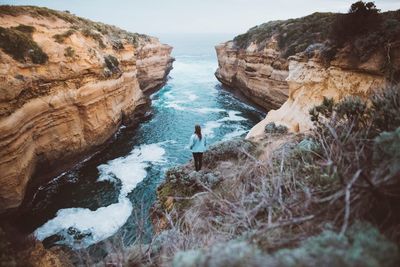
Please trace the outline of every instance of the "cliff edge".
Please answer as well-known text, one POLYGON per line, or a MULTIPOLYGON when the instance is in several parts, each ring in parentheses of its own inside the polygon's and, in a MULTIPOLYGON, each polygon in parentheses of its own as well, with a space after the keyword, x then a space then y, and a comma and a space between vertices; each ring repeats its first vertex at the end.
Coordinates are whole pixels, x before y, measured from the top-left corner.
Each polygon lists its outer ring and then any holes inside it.
POLYGON ((269 110, 267 117, 250 131, 246 138, 257 138, 263 134, 265 126, 272 122, 286 126, 293 132, 307 132, 312 126, 308 111, 314 106, 320 104, 325 97, 338 101, 350 96, 359 96, 365 99, 375 91, 398 81, 400 71, 400 11, 378 13, 377 9, 365 10, 366 14, 360 14, 359 10, 355 9, 348 14, 317 13, 301 18, 282 21, 274 21, 257 26, 229 41, 216 47, 219 65, 215 75, 222 83, 230 87, 239 89, 253 101, 269 110))
POLYGON ((0 211, 19 206, 23 198, 28 184, 34 172, 39 168, 47 172, 58 170, 65 162, 74 162, 107 141, 123 123, 132 123, 142 116, 150 100, 144 93, 160 87, 164 84, 172 67, 171 47, 160 43, 155 37, 127 32, 116 27, 83 19, 66 12, 60 12, 44 8, 25 6, 0 6, 0 174, 0 211))

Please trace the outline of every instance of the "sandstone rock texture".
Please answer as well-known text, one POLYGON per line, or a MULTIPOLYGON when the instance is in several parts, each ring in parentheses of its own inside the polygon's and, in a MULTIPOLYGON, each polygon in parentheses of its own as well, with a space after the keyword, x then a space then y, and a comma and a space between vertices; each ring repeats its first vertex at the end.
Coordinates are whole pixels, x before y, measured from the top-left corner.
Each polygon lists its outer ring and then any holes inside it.
POLYGON ((43 8, 1 6, 0 24, 3 29, 15 32, 17 36, 24 34, 39 46, 48 57, 46 62, 37 65, 27 57, 18 59, 4 47, 0 48, 0 212, 10 208, 18 207, 23 199, 30 178, 37 169, 56 169, 60 163, 77 160, 108 140, 122 124, 137 120, 149 103, 149 99, 143 92, 162 87, 172 66, 171 47, 160 43, 156 38, 144 35, 129 33, 115 27, 82 19, 65 12, 59 12, 43 8), (30 33, 22 32, 28 28, 30 33))
MULTIPOLYGON (((340 36, 335 37, 330 29, 336 22, 337 15, 332 13, 315 13, 305 17, 283 21, 272 21, 252 28, 247 32, 236 37, 231 41, 216 46, 219 66, 216 72, 217 79, 226 86, 238 89, 254 102, 268 110, 266 118, 258 124, 248 133, 247 138, 254 138, 264 134, 265 125, 272 122, 286 126, 291 132, 305 132, 312 127, 308 112, 312 107, 321 103, 324 97, 331 98, 337 101, 350 96, 358 96, 366 99, 373 90, 381 89, 400 78, 400 40, 397 36, 400 31, 400 11, 380 13, 380 26, 367 33, 360 34, 340 43, 340 36)), ((346 27, 340 30, 346 33, 346 27)))
POLYGON ((362 98, 367 98, 373 90, 381 89, 385 86, 387 82, 384 76, 378 73, 368 72, 358 69, 345 68, 342 62, 333 62, 330 67, 326 68, 318 59, 302 59, 298 57, 292 57, 289 61, 289 74, 286 80, 289 86, 289 96, 285 103, 277 110, 270 110, 265 119, 252 128, 246 138, 256 137, 264 134, 264 130, 266 125, 271 122, 286 126, 291 132, 304 132, 308 130, 312 127, 312 123, 310 119, 309 111, 312 107, 321 103, 324 97, 331 98, 338 101, 350 96, 358 96, 362 98))
POLYGON ((267 110, 280 107, 288 96, 288 85, 286 81, 288 74, 286 60, 281 59, 279 50, 276 40, 272 39, 262 48, 253 43, 245 49, 238 48, 232 41, 218 45, 216 48, 219 66, 215 74, 218 80, 226 86, 239 89, 244 95, 254 102, 267 110))

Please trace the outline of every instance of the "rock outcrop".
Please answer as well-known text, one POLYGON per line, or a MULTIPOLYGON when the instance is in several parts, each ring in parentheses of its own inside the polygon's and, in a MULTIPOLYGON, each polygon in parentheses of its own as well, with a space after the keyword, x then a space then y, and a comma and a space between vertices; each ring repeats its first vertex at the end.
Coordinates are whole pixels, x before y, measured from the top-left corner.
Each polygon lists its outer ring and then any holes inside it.
POLYGON ((367 72, 361 69, 351 69, 350 66, 345 66, 343 62, 332 62, 331 66, 326 68, 321 61, 316 58, 310 59, 306 59, 298 57, 291 57, 289 61, 289 75, 287 80, 289 87, 289 96, 287 100, 279 109, 269 111, 265 119, 252 128, 246 138, 256 137, 264 134, 264 129, 267 124, 272 122, 286 126, 291 132, 303 132, 308 130, 312 127, 312 123, 310 119, 309 111, 312 107, 321 103, 324 97, 332 98, 337 102, 349 96, 357 96, 366 99, 375 90, 385 87, 387 83, 386 78, 378 72, 367 72))
MULTIPOLYGON (((227 42, 216 47, 219 64, 216 76, 221 82, 229 87, 237 88, 257 104, 269 110, 265 119, 254 127, 248 134, 247 139, 262 135, 267 124, 272 122, 286 126, 291 132, 303 132, 309 130, 312 126, 309 114, 309 110, 314 106, 320 104, 325 97, 339 101, 345 97, 356 96, 366 99, 374 90, 383 88, 400 77, 400 40, 397 36, 400 31, 400 11, 380 13, 374 27, 370 27, 369 32, 362 32, 358 28, 351 30, 358 31, 352 36, 347 28, 335 19, 336 15, 331 13, 316 13, 302 18, 283 21, 274 21, 254 27, 244 34, 235 37, 233 41, 227 42), (330 31, 332 25, 336 26, 336 31, 330 31)), ((356 15, 348 14, 344 19, 352 20, 359 19, 356 15)))
POLYGON ((311 44, 321 42, 326 39, 328 34, 326 25, 332 22, 334 17, 332 13, 315 13, 307 17, 282 21, 272 21, 252 28, 247 32, 234 38, 234 40, 216 46, 216 50, 218 59, 219 66, 215 74, 218 80, 228 87, 238 89, 252 101, 267 110, 279 108, 288 98, 289 90, 288 84, 286 80, 288 76, 288 57, 302 51, 311 44))
POLYGON ((219 67, 215 74, 218 80, 225 85, 238 89, 247 97, 254 102, 267 110, 280 107, 288 96, 288 85, 286 81, 288 74, 286 61, 280 57, 280 52, 276 40, 272 39, 263 48, 253 43, 245 49, 241 49, 235 46, 234 42, 229 42, 218 45, 216 48, 218 59, 219 67))
POLYGON ((1 6, 0 19, 0 191, 0 211, 20 206, 32 174, 39 168, 46 171, 57 170, 66 162, 75 162, 84 155, 92 151, 112 137, 122 123, 132 123, 142 115, 149 103, 149 98, 143 93, 163 85, 172 66, 171 47, 160 43, 156 38, 138 34, 129 33, 115 27, 82 19, 65 12, 59 12, 43 8, 25 7, 1 6))

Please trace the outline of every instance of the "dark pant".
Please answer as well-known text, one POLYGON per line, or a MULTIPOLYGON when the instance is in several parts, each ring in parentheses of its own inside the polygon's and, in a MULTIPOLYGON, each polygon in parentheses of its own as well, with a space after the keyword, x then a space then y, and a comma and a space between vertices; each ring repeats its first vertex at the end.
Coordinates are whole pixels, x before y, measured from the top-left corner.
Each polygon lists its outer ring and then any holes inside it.
POLYGON ((202 165, 202 161, 203 153, 193 153, 194 163, 196 172, 197 171, 199 171, 201 169, 202 165))

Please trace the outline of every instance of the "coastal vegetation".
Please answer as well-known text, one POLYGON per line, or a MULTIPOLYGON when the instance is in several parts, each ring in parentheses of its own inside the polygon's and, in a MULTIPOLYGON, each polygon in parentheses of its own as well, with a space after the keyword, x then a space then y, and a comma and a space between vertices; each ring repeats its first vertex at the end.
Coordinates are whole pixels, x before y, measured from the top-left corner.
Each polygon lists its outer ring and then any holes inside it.
POLYGON ((314 13, 314 14, 301 18, 282 21, 273 21, 253 27, 247 32, 245 34, 239 35, 234 38, 234 42, 241 48, 245 48, 253 42, 258 43, 265 42, 272 37, 276 37, 279 47, 284 51, 282 55, 283 57, 287 57, 303 51, 311 44, 323 42, 329 37, 329 26, 333 23, 335 16, 333 13, 314 13))
MULTIPOLYGON (((191 162, 168 169, 163 182, 157 188, 157 198, 148 216, 142 214, 134 220, 136 237, 127 247, 122 233, 84 249, 74 251, 58 247, 45 249, 42 243, 29 237, 14 235, 0 227, 0 263, 9 266, 29 266, 35 257, 64 266, 211 266, 215 267, 232 266, 345 266, 394 267, 400 265, 400 120, 399 56, 392 48, 399 45, 400 27, 400 11, 381 13, 373 3, 355 2, 347 14, 315 13, 304 18, 270 22, 253 28, 233 40, 236 49, 247 49, 253 42, 263 48, 273 39, 285 59, 298 54, 306 61, 321 55, 327 66, 341 53, 355 65, 368 61, 376 54, 384 56, 381 73, 389 81, 388 86, 344 97, 339 101, 329 97, 323 97, 321 103, 312 107, 308 114, 313 126, 308 132, 294 132, 276 122, 267 123, 258 139, 235 139, 215 144, 204 155, 202 171, 194 172, 191 162), (150 236, 146 222, 151 222, 153 230, 150 236)), ((107 78, 120 77, 125 63, 117 53, 128 43, 137 46, 148 36, 129 33, 110 26, 76 17, 67 12, 59 12, 44 8, 0 6, 0 12, 10 16, 28 13, 33 17, 52 17, 72 23, 72 28, 49 37, 57 46, 65 45, 62 50, 67 58, 79 58, 67 39, 77 33, 95 41, 101 49, 110 48, 101 58, 100 68, 107 78)), ((7 28, 0 27, 0 48, 20 63, 46 64, 48 57, 33 39, 35 27, 24 25, 7 28)), ((86 234, 71 227, 66 229, 81 237, 86 234)), ((255 73, 256 69, 248 68, 248 73, 255 73)))
POLYGON ((48 58, 47 54, 43 51, 41 47, 32 39, 32 34, 35 29, 30 26, 20 25, 13 28, 8 28, 0 27, 0 47, 4 52, 8 54, 16 60, 20 62, 25 62, 28 60, 35 64, 43 64, 47 62, 48 58))
POLYGON ((57 34, 53 36, 54 40, 59 43, 64 43, 65 39, 69 37, 76 32, 74 31, 76 30, 71 29, 69 30, 68 30, 61 34, 57 34))
POLYGON ((345 14, 323 13, 316 13, 300 18, 281 21, 273 21, 253 27, 247 32, 241 35, 236 36, 233 41, 239 48, 244 49, 248 47, 251 43, 255 43, 262 47, 272 38, 276 39, 283 58, 287 58, 298 53, 304 52, 310 56, 310 52, 316 49, 320 51, 322 57, 328 65, 333 60, 340 50, 347 47, 348 55, 345 55, 354 61, 354 65, 366 62, 374 54, 381 54, 386 55, 386 59, 381 67, 383 71, 391 80, 398 82, 400 77, 400 70, 395 66, 393 50, 398 44, 400 33, 400 10, 381 13, 373 2, 365 2, 359 1, 351 5, 349 12, 345 14))
POLYGON ((367 102, 357 98, 348 98, 338 103, 326 98, 323 103, 309 111, 316 127, 309 134, 296 134, 271 132, 271 126, 266 127, 265 137, 255 145, 249 141, 233 141, 216 145, 211 149, 205 170, 194 174, 188 165, 171 169, 166 173, 166 181, 158 188, 158 201, 155 206, 153 222, 157 233, 154 242, 161 242, 149 263, 154 264, 171 264, 175 266, 242 266, 245 262, 247 266, 279 266, 396 266, 399 262, 399 212, 397 203, 400 196, 399 168, 400 164, 400 120, 392 114, 400 112, 400 95, 398 86, 372 95, 367 102))
POLYGON ((0 5, 0 15, 18 16, 24 14, 31 16, 33 18, 40 18, 42 17, 47 18, 60 19, 71 24, 71 29, 65 32, 54 35, 55 42, 63 43, 66 38, 72 35, 75 31, 79 30, 84 35, 97 41, 102 48, 104 44, 101 36, 107 36, 111 39, 113 39, 117 42, 122 39, 127 41, 137 47, 142 41, 148 41, 150 37, 144 34, 134 33, 129 32, 112 25, 105 24, 100 22, 96 22, 76 16, 67 11, 62 12, 43 7, 29 6, 19 6, 19 7, 7 5, 0 5))

